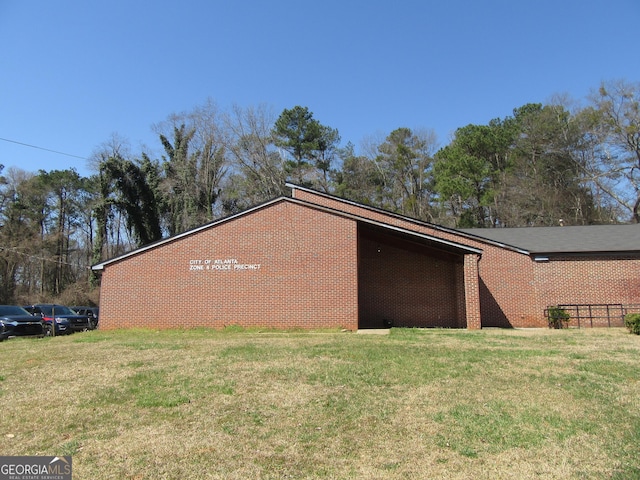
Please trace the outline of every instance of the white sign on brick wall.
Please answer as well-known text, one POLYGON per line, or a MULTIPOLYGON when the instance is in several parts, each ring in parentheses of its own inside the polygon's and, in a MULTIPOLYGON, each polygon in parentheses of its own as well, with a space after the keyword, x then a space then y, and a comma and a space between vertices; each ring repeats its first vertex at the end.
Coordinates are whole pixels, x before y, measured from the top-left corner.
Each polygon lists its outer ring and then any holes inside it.
POLYGON ((228 272, 235 271, 253 271, 260 270, 261 264, 257 263, 241 263, 235 258, 229 258, 227 259, 193 259, 189 260, 189 270, 192 271, 228 272))

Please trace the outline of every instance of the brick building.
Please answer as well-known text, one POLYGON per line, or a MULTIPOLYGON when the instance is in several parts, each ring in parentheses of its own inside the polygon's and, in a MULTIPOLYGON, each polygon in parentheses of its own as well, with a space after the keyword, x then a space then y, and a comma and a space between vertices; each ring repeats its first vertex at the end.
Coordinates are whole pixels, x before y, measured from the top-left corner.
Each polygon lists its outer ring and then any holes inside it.
POLYGON ((382 327, 386 325, 477 329, 484 327, 546 327, 545 308, 553 304, 640 304, 640 225, 458 230, 427 223, 290 184, 293 196, 278 198, 245 211, 163 240, 93 266, 101 275, 100 328, 150 327, 157 328, 209 326, 219 328, 231 325, 300 328, 340 327, 351 330, 382 327))

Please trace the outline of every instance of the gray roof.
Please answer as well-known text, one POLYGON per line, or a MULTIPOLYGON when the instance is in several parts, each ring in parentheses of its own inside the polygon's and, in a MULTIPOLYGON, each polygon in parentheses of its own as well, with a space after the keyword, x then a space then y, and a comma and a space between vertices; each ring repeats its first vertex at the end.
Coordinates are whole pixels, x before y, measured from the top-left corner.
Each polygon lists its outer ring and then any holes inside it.
POLYGON ((509 246, 525 250, 532 254, 575 253, 601 253, 640 252, 640 224, 625 224, 623 225, 607 225, 547 227, 507 228, 490 228, 460 229, 461 232, 486 239, 509 246))

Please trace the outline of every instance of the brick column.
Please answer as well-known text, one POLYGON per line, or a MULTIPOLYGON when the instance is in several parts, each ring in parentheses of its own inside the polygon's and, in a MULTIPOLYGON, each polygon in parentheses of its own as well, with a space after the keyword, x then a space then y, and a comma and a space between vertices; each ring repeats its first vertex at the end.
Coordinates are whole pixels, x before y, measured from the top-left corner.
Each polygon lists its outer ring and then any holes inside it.
POLYGON ((479 273, 478 264, 480 256, 476 254, 466 254, 464 257, 464 275, 466 318, 467 329, 481 329, 481 319, 479 281, 479 273))

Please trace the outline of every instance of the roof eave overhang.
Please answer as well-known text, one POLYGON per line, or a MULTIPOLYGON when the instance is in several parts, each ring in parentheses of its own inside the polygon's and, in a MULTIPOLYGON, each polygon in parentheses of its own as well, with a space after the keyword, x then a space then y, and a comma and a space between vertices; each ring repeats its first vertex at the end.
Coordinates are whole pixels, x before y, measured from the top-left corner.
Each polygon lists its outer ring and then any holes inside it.
POLYGON ((438 231, 489 245, 495 246, 501 248, 525 255, 529 255, 530 251, 515 246, 500 242, 483 237, 458 230, 427 222, 413 218, 400 214, 357 202, 314 190, 287 182, 285 187, 299 190, 333 199, 346 204, 356 206, 363 209, 378 212, 391 217, 401 219, 410 223, 428 227, 438 231))
POLYGON ((534 260, 543 261, 542 259, 547 259, 547 260, 560 257, 630 257, 628 256, 636 257, 640 257, 640 252, 636 251, 562 251, 540 252, 535 252, 531 251, 530 255, 534 260))
POLYGON ((448 247, 462 254, 482 254, 482 249, 477 248, 448 240, 439 237, 418 232, 382 222, 375 221, 362 217, 355 216, 354 220, 367 225, 378 227, 384 230, 405 235, 416 238, 416 239, 427 240, 432 243, 448 247))
POLYGON ((396 226, 388 223, 375 220, 363 216, 350 213, 324 206, 290 197, 289 201, 317 210, 340 216, 346 218, 362 223, 395 232, 433 242, 439 244, 454 248, 462 253, 478 254, 482 254, 482 249, 477 248, 431 235, 426 234, 409 229, 396 226))

